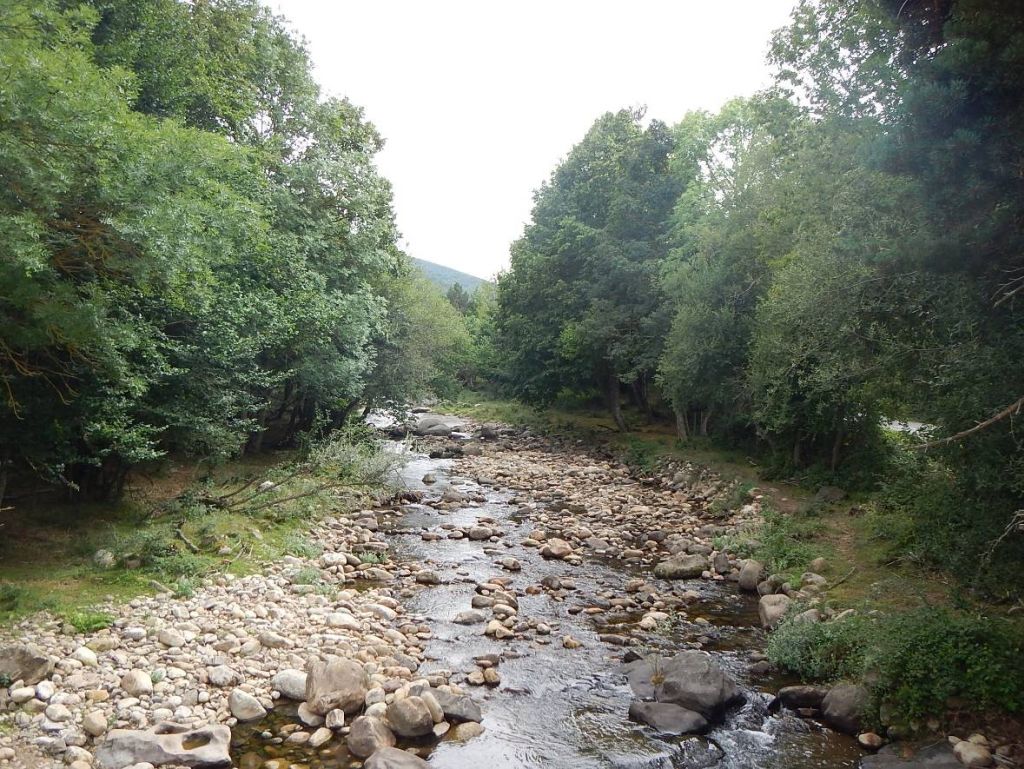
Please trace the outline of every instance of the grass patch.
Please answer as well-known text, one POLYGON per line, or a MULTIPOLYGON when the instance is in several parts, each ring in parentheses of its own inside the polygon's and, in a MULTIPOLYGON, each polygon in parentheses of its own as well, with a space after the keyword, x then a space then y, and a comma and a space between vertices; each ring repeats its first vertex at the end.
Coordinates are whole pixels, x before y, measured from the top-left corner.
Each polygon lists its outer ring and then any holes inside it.
POLYGON ((302 460, 307 469, 295 475, 295 455, 277 455, 277 465, 264 458, 242 461, 210 471, 197 482, 195 469, 166 471, 174 480, 162 477, 136 481, 147 493, 132 488, 124 501, 112 504, 69 505, 38 500, 32 505, 9 513, 3 521, 5 536, 0 539, 0 626, 10 623, 43 609, 85 628, 100 622, 92 607, 112 601, 122 602, 154 590, 153 581, 168 586, 179 598, 192 596, 207 576, 224 571, 243 576, 286 554, 312 559, 323 549, 307 537, 309 522, 327 514, 344 514, 364 506, 394 467, 394 459, 368 445, 350 446, 341 441, 313 446, 302 460), (255 476, 258 480, 237 496, 255 493, 264 479, 276 485, 258 493, 244 510, 217 509, 201 501, 237 490, 255 476), (94 554, 100 549, 113 553, 114 565, 108 568, 94 561, 94 554), (334 483, 350 484, 344 487, 321 488, 334 483))

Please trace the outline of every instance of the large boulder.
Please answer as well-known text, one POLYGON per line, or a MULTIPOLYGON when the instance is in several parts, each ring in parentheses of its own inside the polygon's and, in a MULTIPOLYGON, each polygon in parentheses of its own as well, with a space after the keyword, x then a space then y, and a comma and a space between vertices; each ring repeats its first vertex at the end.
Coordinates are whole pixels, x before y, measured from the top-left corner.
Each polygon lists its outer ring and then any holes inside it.
POLYGON ((372 755, 380 749, 387 748, 395 745, 396 740, 395 736, 384 722, 377 717, 364 715, 357 718, 352 722, 346 742, 349 752, 360 758, 366 758, 372 755))
POLYGON ((445 437, 461 427, 458 423, 458 419, 454 417, 447 417, 433 414, 424 416, 418 419, 413 428, 413 432, 417 435, 424 436, 440 436, 445 437))
POLYGON ((654 662, 645 658, 626 664, 626 670, 629 683, 635 694, 642 699, 677 705, 697 713, 708 719, 715 719, 726 708, 743 700, 743 695, 737 686, 707 653, 695 651, 684 651, 672 657, 654 662))
POLYGON ((699 554, 679 554, 670 557, 660 562, 655 566, 654 575, 659 578, 666 579, 687 579, 700 577, 704 571, 708 569, 709 563, 707 556, 699 554))
POLYGON ((808 685, 794 685, 781 688, 778 692, 777 699, 781 705, 794 710, 804 708, 820 709, 824 698, 829 690, 824 687, 808 685))
POLYGON ((441 689, 431 688, 429 691, 440 705, 446 720, 453 722, 480 722, 482 718, 481 708, 469 695, 452 693, 441 689))
POLYGON ((572 547, 565 540, 558 538, 551 538, 540 548, 540 553, 544 558, 560 560, 565 558, 572 554, 572 547))
POLYGON ((706 719, 698 713, 675 704, 652 702, 633 702, 629 709, 629 719, 646 724, 654 728, 657 733, 668 736, 677 736, 687 734, 700 734, 706 731, 709 725, 706 719))
POLYGON ((258 720, 266 716, 267 712, 258 699, 251 694, 241 689, 236 688, 231 693, 229 697, 229 710, 233 716, 241 722, 253 721, 258 720))
POLYGON ((752 559, 748 559, 743 565, 739 573, 738 584, 741 589, 750 592, 757 592, 757 586, 763 579, 765 570, 763 564, 756 560, 752 559))
POLYGON ((26 685, 33 685, 48 677, 53 670, 54 662, 33 644, 16 644, 0 648, 0 675, 8 678, 12 681, 23 680, 26 685))
POLYGON ((129 730, 117 729, 110 731, 94 752, 95 760, 102 769, 118 769, 144 762, 158 766, 167 764, 204 769, 215 769, 232 766, 229 751, 231 735, 230 729, 223 725, 209 725, 194 730, 182 725, 166 722, 162 722, 147 730, 129 730))
POLYGON ((276 674, 271 680, 271 687, 279 692, 283 697, 297 701, 301 701, 305 699, 307 676, 305 672, 295 669, 283 669, 276 674))
POLYGON ((429 769, 430 765, 423 759, 409 752, 392 747, 385 747, 374 753, 364 764, 364 769, 429 769))
POLYGON ((400 737, 420 737, 432 733, 434 722, 428 705, 420 696, 409 696, 403 699, 396 700, 387 708, 387 721, 392 731, 400 737))
POLYGON ((324 716, 331 710, 341 709, 349 716, 362 708, 368 687, 368 680, 364 668, 353 660, 342 658, 331 658, 326 662, 310 661, 307 667, 307 675, 305 697, 308 707, 316 714, 324 716))
POLYGON ((788 610, 792 601, 789 597, 783 594, 769 594, 761 596, 758 607, 758 612, 762 626, 769 629, 775 627, 782 619, 788 610))
POLYGON ((862 730, 862 719, 869 697, 868 691, 863 686, 851 684, 841 684, 830 689, 823 699, 821 706, 823 719, 832 727, 847 734, 855 734, 862 730))

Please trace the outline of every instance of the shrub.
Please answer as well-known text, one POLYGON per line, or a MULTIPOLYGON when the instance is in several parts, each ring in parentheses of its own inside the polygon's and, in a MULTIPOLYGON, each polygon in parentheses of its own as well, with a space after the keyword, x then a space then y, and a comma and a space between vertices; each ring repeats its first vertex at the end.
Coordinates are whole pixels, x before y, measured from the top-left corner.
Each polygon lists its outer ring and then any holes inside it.
POLYGON ((109 627, 113 621, 113 617, 105 612, 86 610, 74 610, 64 613, 63 619, 73 626, 79 633, 91 633, 109 627))
POLYGON ((908 560, 948 572, 990 596, 1014 598, 1024 592, 1024 572, 1018 567, 1024 557, 1024 538, 1017 533, 997 541, 1005 532, 1019 501, 991 489, 973 488, 960 472, 936 457, 908 450, 893 453, 890 473, 882 484, 870 520, 873 535, 886 545, 888 558, 908 560))
POLYGON ((769 510, 764 513, 764 524, 758 531, 756 536, 760 544, 756 549, 755 557, 766 564, 771 572, 776 573, 792 570, 803 570, 812 559, 821 554, 816 547, 808 541, 816 535, 821 527, 820 522, 813 520, 769 510))
POLYGON ((927 607, 904 613, 881 616, 856 616, 844 620, 821 623, 803 623, 786 620, 773 634, 768 645, 768 657, 779 667, 812 681, 859 680, 868 685, 875 704, 888 703, 898 718, 912 719, 944 712, 954 698, 965 708, 978 711, 996 707, 1012 712, 1024 711, 1024 667, 1020 663, 1024 650, 1024 627, 1008 620, 927 607))

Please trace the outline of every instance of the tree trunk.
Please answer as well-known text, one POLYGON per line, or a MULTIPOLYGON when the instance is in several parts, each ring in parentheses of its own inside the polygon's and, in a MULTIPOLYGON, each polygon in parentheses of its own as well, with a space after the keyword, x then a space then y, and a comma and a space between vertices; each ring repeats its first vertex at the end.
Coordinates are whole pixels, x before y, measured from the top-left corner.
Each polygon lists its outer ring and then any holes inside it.
POLYGON ((707 436, 709 423, 714 410, 710 408, 701 412, 700 434, 703 438, 707 436))
POLYGON ((4 507, 3 503, 6 495, 6 490, 7 486, 10 460, 10 451, 6 449, 0 454, 0 512, 4 507))
POLYGON ((792 463, 794 468, 800 467, 801 451, 801 438, 799 432, 794 439, 792 451, 792 463))
POLYGON ((676 423, 677 437, 683 440, 688 439, 688 434, 685 411, 681 411, 677 408, 674 409, 676 423))
POLYGON ((627 428, 621 411, 620 392, 620 382, 614 372, 610 372, 606 383, 608 406, 615 425, 620 432, 626 432, 627 428))
POLYGON ((845 437, 845 422, 844 417, 845 413, 845 409, 841 407, 837 419, 837 425, 832 448, 830 468, 832 473, 836 472, 840 464, 841 456, 842 444, 845 437))
POLYGON ((631 386, 637 406, 645 415, 647 424, 653 424, 654 417, 648 394, 647 381, 645 375, 640 375, 634 381, 631 386))

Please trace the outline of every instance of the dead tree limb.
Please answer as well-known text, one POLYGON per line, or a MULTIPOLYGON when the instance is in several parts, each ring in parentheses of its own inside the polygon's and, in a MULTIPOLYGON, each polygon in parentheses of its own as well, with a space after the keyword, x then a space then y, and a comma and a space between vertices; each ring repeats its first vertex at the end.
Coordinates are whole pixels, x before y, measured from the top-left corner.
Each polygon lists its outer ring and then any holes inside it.
POLYGON ((1008 417, 1018 415, 1024 407, 1024 395, 1019 399, 992 417, 968 429, 942 439, 914 446, 914 450, 925 450, 958 441, 984 429, 1008 417))

